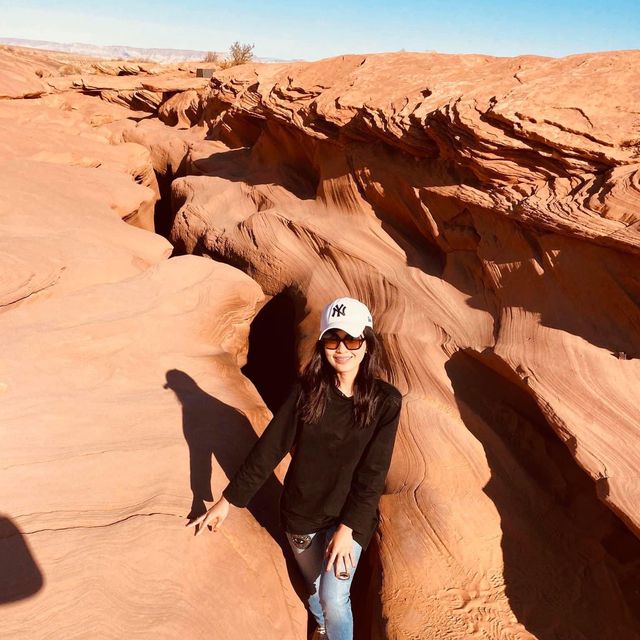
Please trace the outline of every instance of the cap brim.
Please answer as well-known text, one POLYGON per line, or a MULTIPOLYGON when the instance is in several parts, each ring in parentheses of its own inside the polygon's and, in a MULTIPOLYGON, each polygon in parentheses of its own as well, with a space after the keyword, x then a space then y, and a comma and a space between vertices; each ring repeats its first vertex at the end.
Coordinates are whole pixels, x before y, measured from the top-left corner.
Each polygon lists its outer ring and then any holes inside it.
POLYGON ((365 323, 360 323, 358 324, 342 322, 333 323, 324 329, 320 334, 318 339, 320 340, 324 334, 328 331, 335 329, 342 329, 350 335, 355 337, 360 336, 363 332, 366 325, 365 323))

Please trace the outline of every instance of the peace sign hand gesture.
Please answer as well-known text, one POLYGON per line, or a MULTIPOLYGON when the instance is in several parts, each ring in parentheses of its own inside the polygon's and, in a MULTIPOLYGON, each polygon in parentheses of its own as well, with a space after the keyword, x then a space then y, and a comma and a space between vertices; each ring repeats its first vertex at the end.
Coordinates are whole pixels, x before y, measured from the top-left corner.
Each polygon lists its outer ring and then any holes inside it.
POLYGON ((190 527, 200 525, 197 529, 195 537, 201 534, 209 524, 213 525, 213 532, 217 532, 220 526, 229 514, 229 502, 222 496, 207 512, 189 523, 185 526, 190 527))

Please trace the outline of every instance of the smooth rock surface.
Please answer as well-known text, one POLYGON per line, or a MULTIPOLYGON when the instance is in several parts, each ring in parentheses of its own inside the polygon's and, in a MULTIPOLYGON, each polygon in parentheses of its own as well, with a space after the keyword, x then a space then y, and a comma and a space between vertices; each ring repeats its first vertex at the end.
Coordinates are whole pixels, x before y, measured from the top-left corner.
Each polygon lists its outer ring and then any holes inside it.
MULTIPOLYGON (((161 162, 143 145, 123 139, 123 133, 134 128, 140 113, 78 92, 63 84, 39 99, 0 101, 0 273, 0 334, 3 346, 0 362, 0 436, 3 442, 0 471, 0 636, 4 638, 172 638, 249 637, 302 638, 307 617, 281 549, 275 522, 263 511, 236 510, 222 532, 195 537, 185 523, 202 512, 220 492, 271 416, 252 384, 239 371, 246 361, 249 325, 265 299, 260 287, 241 271, 203 257, 183 256, 169 260, 173 246, 155 231, 154 208, 160 194, 154 165, 161 162), (238 594, 243 594, 251 605, 238 610, 238 594)), ((284 460, 264 490, 263 503, 273 504, 288 460, 284 460)))

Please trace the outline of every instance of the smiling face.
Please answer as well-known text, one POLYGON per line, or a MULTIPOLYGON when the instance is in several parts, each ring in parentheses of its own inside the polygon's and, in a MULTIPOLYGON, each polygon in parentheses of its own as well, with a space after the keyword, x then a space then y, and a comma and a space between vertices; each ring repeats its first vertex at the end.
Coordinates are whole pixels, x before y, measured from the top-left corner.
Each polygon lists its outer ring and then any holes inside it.
MULTIPOLYGON (((367 348, 366 341, 363 340, 362 344, 359 349, 349 351, 342 341, 338 345, 337 349, 330 349, 324 346, 324 352, 327 360, 336 371, 342 373, 357 371, 364 357, 367 348)), ((326 336, 333 334, 343 338, 348 334, 344 330, 338 329, 333 329, 326 332, 326 336)))

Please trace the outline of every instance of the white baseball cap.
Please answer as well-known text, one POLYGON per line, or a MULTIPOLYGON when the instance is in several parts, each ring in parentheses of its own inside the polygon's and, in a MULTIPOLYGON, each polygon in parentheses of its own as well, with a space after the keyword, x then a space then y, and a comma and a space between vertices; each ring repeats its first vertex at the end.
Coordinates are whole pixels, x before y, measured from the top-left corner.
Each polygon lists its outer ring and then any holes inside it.
POLYGON ((323 334, 330 329, 342 329, 352 336, 356 337, 361 335, 366 326, 373 328, 372 316, 366 305, 356 299, 348 297, 342 297, 334 300, 325 306, 322 312, 320 320, 320 332, 319 339, 321 339, 323 334))

